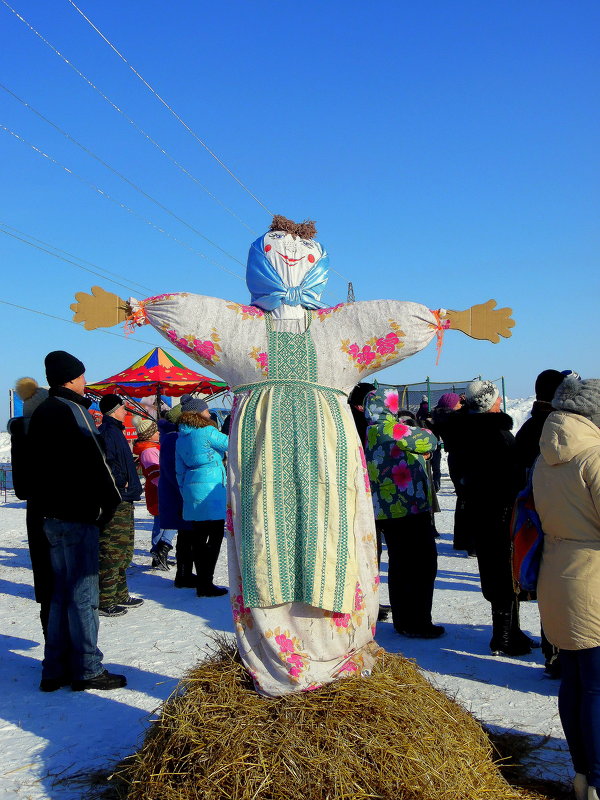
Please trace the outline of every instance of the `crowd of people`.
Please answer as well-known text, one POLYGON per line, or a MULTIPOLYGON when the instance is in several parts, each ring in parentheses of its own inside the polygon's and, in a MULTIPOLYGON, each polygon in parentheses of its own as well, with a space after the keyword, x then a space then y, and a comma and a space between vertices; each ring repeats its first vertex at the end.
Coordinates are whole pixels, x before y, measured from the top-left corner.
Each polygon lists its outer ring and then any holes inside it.
MULTIPOLYGON (((492 612, 491 654, 512 657, 525 655, 539 645, 519 628, 519 604, 524 598, 514 592, 511 564, 511 514, 515 498, 532 472, 535 500, 545 536, 538 591, 546 675, 562 679, 558 706, 576 771, 575 788, 578 799, 596 798, 600 780, 600 380, 581 380, 577 375, 546 369, 537 377, 532 415, 513 437, 511 417, 502 411, 498 389, 492 381, 473 380, 462 395, 447 391, 431 411, 424 399, 416 415, 402 407, 398 391, 360 383, 349 397, 370 483, 380 559, 384 541, 388 552, 389 606, 395 630, 402 636, 435 639, 445 633, 431 618, 437 563, 435 515, 441 480, 442 447, 446 451, 449 475, 455 490, 454 547, 477 559, 482 593, 492 612)), ((134 505, 143 494, 154 521, 151 538, 152 567, 169 570, 169 553, 176 542, 175 588, 193 588, 200 597, 217 597, 229 591, 212 582, 225 527, 227 435, 218 429, 205 400, 189 395, 157 418, 136 418, 137 439, 132 451, 124 435, 125 401, 114 393, 101 398, 102 424, 97 428, 88 412, 83 362, 65 351, 52 351, 45 360, 48 391, 31 379, 21 379, 15 388, 24 400, 23 416, 10 421, 15 492, 27 502, 27 533, 45 646, 40 688, 49 693, 69 684, 73 690, 121 688, 126 677, 105 671, 97 644, 99 616, 122 616, 144 602, 129 593, 126 571, 133 557, 134 505)))
POLYGON ((85 396, 85 367, 79 359, 64 351, 53 351, 45 357, 48 391, 29 378, 18 380, 16 390, 23 401, 23 415, 9 421, 14 488, 18 497, 27 500, 26 524, 35 587, 45 645, 40 690, 50 693, 68 685, 75 691, 90 689, 110 690, 126 686, 126 676, 109 673, 102 665, 102 655, 97 645, 100 616, 119 617, 143 604, 143 599, 130 595, 126 577, 134 552, 134 504, 145 493, 147 507, 154 520, 151 538, 152 567, 169 570, 168 553, 177 534, 177 567, 174 584, 178 588, 195 588, 199 597, 226 595, 228 589, 214 585, 213 576, 223 538, 225 515, 225 469, 223 463, 229 437, 218 431, 205 401, 186 394, 162 419, 136 417, 137 438, 132 451, 124 435, 124 420, 128 409, 122 398, 115 394, 104 395, 98 404, 103 417, 99 427, 88 412, 92 401, 85 396))

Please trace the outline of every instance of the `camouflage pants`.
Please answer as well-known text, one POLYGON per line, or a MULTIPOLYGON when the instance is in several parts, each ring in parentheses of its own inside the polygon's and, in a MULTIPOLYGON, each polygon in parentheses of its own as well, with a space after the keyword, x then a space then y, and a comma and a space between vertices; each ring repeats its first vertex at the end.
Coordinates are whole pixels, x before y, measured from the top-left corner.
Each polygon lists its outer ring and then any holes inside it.
POLYGON ((132 561, 134 546, 134 515, 133 504, 129 502, 121 502, 118 506, 112 519, 100 532, 99 563, 99 579, 100 597, 99 604, 101 608, 123 602, 128 598, 129 594, 126 577, 126 570, 132 561))

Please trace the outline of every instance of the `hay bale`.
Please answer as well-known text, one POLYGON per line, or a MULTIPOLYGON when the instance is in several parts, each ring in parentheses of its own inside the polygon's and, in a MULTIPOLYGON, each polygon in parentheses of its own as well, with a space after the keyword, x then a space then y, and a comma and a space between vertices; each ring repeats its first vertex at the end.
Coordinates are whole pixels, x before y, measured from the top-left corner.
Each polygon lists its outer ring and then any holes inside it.
POLYGON ((383 654, 370 678, 349 677, 312 692, 268 700, 256 694, 234 648, 221 646, 220 651, 190 672, 175 695, 164 704, 160 718, 153 724, 140 751, 129 759, 117 775, 128 800, 290 800, 290 795, 307 800, 518 800, 538 800, 543 796, 510 787, 494 764, 490 742, 480 725, 460 706, 430 685, 412 662, 398 655, 383 654))

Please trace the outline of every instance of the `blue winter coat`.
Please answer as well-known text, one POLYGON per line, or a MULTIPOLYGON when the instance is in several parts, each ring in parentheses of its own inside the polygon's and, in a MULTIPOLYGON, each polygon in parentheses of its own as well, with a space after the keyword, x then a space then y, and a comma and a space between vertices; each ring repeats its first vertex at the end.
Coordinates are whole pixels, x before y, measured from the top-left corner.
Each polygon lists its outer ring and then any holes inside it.
POLYGON ((182 424, 179 428, 179 433, 176 444, 176 466, 177 478, 183 499, 183 519, 196 521, 224 519, 226 504, 225 471, 222 459, 228 448, 228 437, 211 425, 201 428, 195 428, 182 424))

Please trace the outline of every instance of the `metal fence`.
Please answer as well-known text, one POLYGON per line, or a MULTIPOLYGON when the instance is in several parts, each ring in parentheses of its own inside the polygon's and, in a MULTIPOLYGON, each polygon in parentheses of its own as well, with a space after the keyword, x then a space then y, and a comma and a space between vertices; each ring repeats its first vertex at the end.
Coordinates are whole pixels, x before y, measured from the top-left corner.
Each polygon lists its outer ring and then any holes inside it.
MULTIPOLYGON (((464 393, 468 384, 476 378, 443 382, 431 382, 427 376, 425 381, 418 383, 394 385, 373 381, 375 386, 384 388, 397 389, 400 397, 400 407, 408 409, 414 413, 418 410, 421 401, 426 398, 430 409, 434 408, 442 395, 449 392, 453 392, 459 395, 464 393)), ((503 376, 491 381, 497 385, 503 404, 503 409, 506 410, 505 380, 503 376)), ((481 380, 481 375, 476 377, 481 380)))

